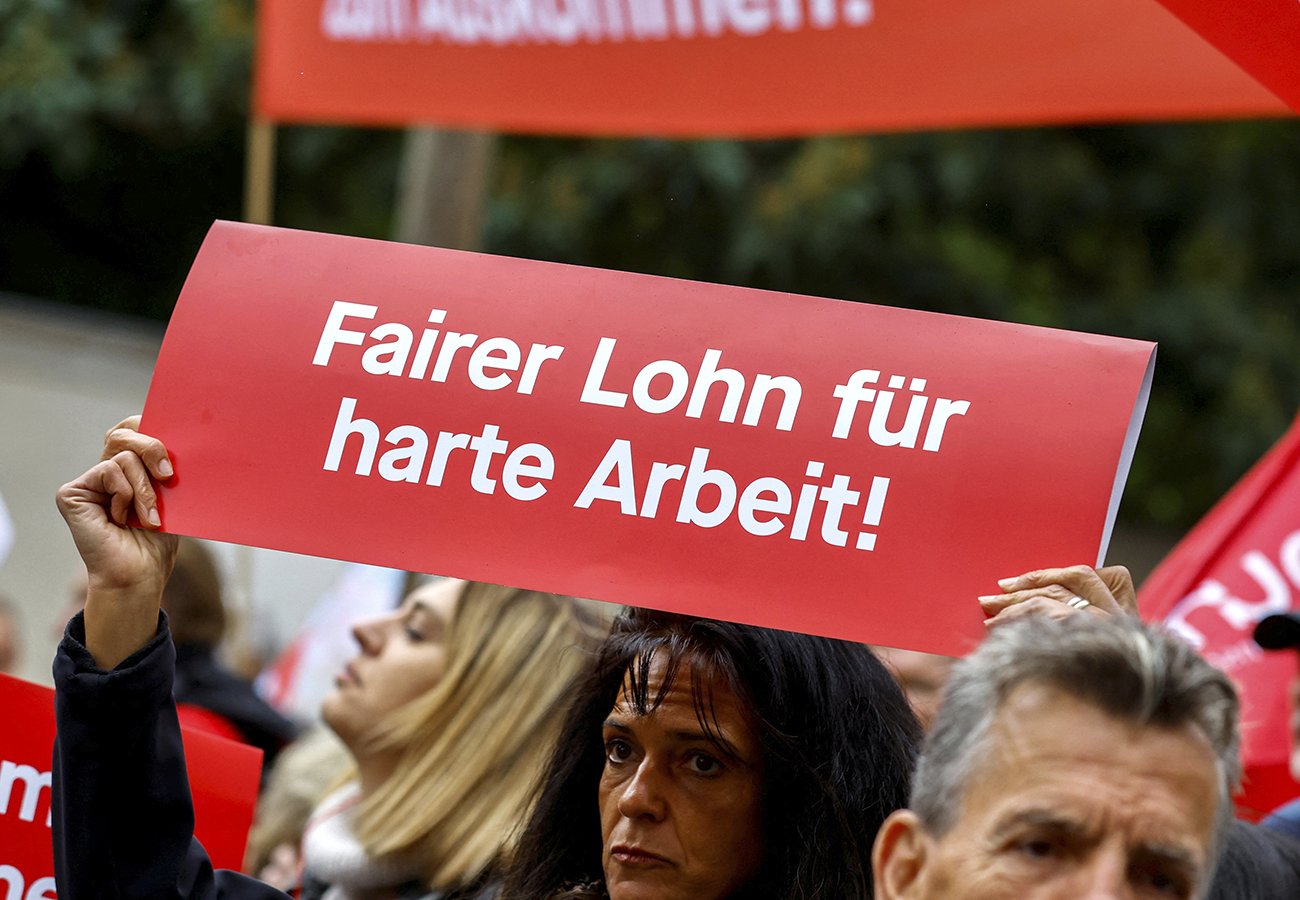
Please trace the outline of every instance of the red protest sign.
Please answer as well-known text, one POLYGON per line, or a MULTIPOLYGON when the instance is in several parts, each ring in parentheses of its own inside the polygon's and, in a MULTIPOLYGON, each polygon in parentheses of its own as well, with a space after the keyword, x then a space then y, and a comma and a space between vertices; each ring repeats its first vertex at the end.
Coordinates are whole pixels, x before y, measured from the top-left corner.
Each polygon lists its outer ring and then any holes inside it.
POLYGON ((262 751, 243 743, 188 727, 182 727, 182 735, 195 814, 195 835, 207 852, 214 868, 241 871, 259 787, 262 764, 262 751))
POLYGON ((1104 548, 1145 399, 1152 344, 889 308, 258 226, 216 223, 200 251, 171 320, 146 406, 144 428, 168 443, 177 473, 161 495, 163 524, 181 533, 952 654, 967 650, 983 631, 974 599, 1002 577, 1043 565, 1095 561, 1104 548))
POLYGON ((1163 622, 1231 676, 1241 692, 1243 736, 1242 756, 1247 778, 1238 805, 1253 818, 1300 794, 1300 786, 1289 775, 1291 713, 1286 694, 1297 673, 1294 653, 1264 653, 1252 640, 1254 625, 1266 615, 1300 609, 1300 422, 1298 418, 1286 436, 1216 505, 1146 580, 1139 596, 1143 617, 1163 622))
MULTIPOLYGON (((6 726, 0 730, 0 884, 8 890, 7 897, 29 900, 46 900, 56 897, 50 824, 51 755, 55 734, 54 692, 48 688, 0 674, 0 714, 6 726)), ((182 731, 195 815, 195 831, 216 868, 241 869, 261 770, 261 751, 238 743, 187 729, 182 731)))
POLYGON ((1236 0, 1230 4, 1217 0, 1160 0, 1161 3, 1295 110, 1300 111, 1300 5, 1294 0, 1236 0))
POLYGON ((265 0, 260 4, 254 106, 268 119, 396 125, 425 122, 528 132, 612 135, 789 136, 815 133, 1284 114, 1286 106, 1156 3, 1125 0, 988 0, 974 5, 930 0, 516 0, 464 5, 441 0, 323 0, 265 0))

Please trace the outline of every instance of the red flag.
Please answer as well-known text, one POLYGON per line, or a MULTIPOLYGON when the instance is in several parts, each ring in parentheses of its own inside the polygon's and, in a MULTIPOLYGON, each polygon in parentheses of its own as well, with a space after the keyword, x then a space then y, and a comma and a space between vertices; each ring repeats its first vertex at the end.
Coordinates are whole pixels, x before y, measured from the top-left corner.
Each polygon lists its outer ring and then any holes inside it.
POLYGON ((1300 794, 1300 786, 1288 774, 1290 743, 1287 688, 1296 675, 1295 654, 1260 651, 1252 639, 1253 625, 1266 615, 1300 609, 1300 421, 1298 417, 1287 434, 1207 515, 1170 554, 1144 584, 1139 600, 1144 618, 1162 621, 1232 677, 1242 693, 1243 755, 1247 779, 1238 804, 1244 815, 1256 817, 1300 794))
POLYGON ((259 15, 254 106, 272 120, 400 125, 426 122, 521 132, 620 135, 772 137, 837 132, 1285 115, 1286 106, 1232 62, 1156 2, 1124 0, 995 0, 963 4, 942 0, 533 0, 492 0, 459 4, 444 0, 262 0, 259 15))
POLYGON ((1300 4, 1293 0, 1236 0, 1228 4, 1221 0, 1160 0, 1161 3, 1294 109, 1300 112, 1300 4))

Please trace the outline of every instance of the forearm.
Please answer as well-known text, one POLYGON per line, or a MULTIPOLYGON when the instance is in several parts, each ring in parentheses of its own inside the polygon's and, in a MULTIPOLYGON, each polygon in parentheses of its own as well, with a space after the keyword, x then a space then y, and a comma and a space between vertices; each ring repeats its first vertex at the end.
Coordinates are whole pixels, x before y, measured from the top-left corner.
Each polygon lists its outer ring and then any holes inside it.
POLYGON ((285 894, 237 873, 213 870, 203 848, 193 838, 194 816, 179 726, 172 694, 174 651, 165 619, 153 608, 153 629, 148 639, 110 672, 96 665, 85 645, 81 619, 74 617, 56 656, 54 667, 58 734, 53 763, 53 823, 56 878, 60 900, 285 900, 285 894))
POLYGON ((84 613, 85 645, 98 668, 108 672, 150 642, 157 632, 162 588, 158 585, 143 584, 126 587, 109 587, 97 586, 92 583, 88 590, 84 613))
POLYGON ((190 850, 193 819, 180 735, 171 691, 174 657, 169 635, 155 614, 152 638, 118 670, 102 671, 87 657, 78 620, 72 621, 55 661, 57 732, 54 763, 54 826, 56 873, 61 900, 84 898, 173 897, 190 850))

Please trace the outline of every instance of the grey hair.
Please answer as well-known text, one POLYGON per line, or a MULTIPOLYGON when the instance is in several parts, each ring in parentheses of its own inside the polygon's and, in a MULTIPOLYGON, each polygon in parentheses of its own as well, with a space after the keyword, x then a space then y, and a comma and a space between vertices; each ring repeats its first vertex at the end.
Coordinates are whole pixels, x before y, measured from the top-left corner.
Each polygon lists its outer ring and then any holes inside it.
POLYGON ((1128 618, 1101 619, 1076 614, 1061 621, 1036 615, 995 630, 976 651, 954 667, 932 729, 925 740, 913 781, 910 807, 930 834, 941 838, 955 823, 966 786, 991 749, 991 728, 1002 703, 1021 684, 1034 683, 1055 687, 1121 720, 1162 728, 1194 727, 1206 737, 1216 758, 1219 787, 1218 809, 1210 850, 1210 867, 1217 858, 1233 817, 1232 795, 1240 779, 1238 697, 1228 677, 1198 656, 1192 648, 1163 631, 1128 618))

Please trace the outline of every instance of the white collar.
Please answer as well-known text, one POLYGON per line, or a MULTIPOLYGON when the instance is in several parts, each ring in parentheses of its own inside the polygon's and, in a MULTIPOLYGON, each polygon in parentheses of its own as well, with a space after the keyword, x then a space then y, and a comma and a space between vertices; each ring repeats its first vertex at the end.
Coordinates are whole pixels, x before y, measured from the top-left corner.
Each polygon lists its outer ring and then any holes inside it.
POLYGON ((303 838, 303 858, 305 871, 314 879, 340 889, 337 893, 341 900, 361 892, 401 885, 419 879, 419 868, 413 859, 395 856, 375 858, 369 855, 354 833, 356 809, 361 799, 360 789, 356 782, 351 782, 323 799, 306 826, 303 838))

